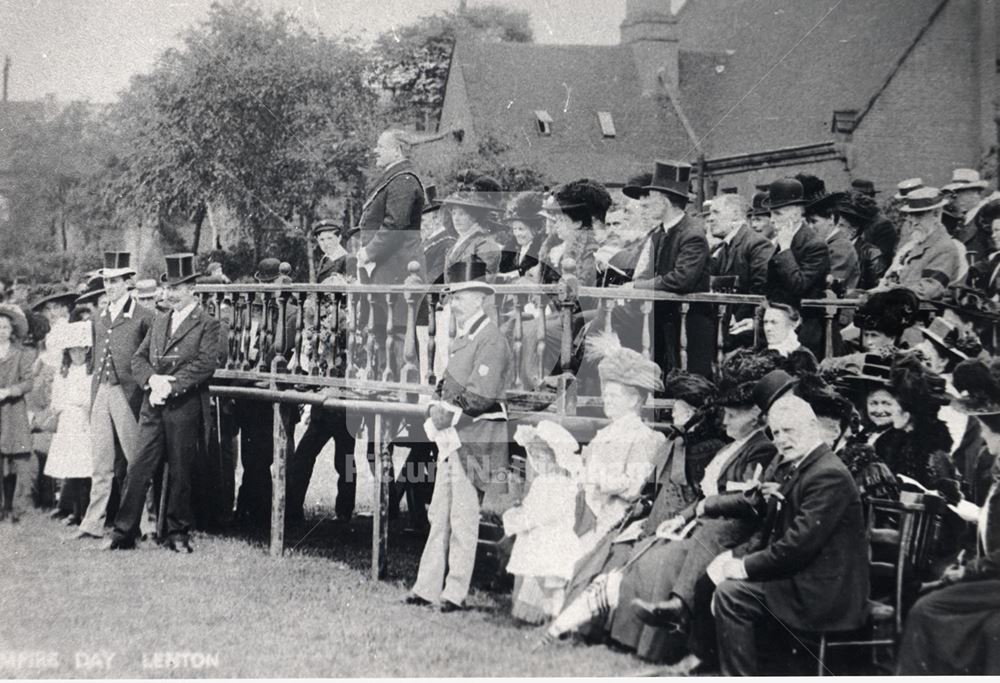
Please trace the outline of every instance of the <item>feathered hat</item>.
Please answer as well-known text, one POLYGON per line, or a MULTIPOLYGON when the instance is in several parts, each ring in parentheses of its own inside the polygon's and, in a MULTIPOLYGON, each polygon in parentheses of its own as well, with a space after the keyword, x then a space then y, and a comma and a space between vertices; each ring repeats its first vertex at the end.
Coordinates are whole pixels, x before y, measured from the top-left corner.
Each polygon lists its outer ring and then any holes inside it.
POLYGON ((904 410, 916 415, 936 416, 939 408, 951 402, 946 392, 946 381, 926 368, 915 353, 904 352, 897 355, 893 362, 890 378, 892 394, 904 410))
POLYGON ((810 404, 817 416, 836 419, 843 425, 847 424, 855 410, 853 403, 839 392, 819 375, 812 373, 806 373, 800 376, 797 384, 794 389, 795 394, 810 404))
POLYGON ((667 399, 682 400, 696 408, 701 408, 707 405, 715 398, 716 388, 712 382, 700 375, 675 368, 668 373, 664 381, 664 394, 667 399))
POLYGON ((600 333, 588 336, 586 344, 586 358, 598 361, 598 371, 602 382, 611 381, 649 391, 658 391, 663 389, 662 373, 658 365, 635 350, 621 346, 619 339, 614 333, 600 333))
POLYGON ((871 294, 856 310, 853 320, 855 326, 862 329, 879 331, 894 339, 898 338, 904 330, 916 323, 920 305, 919 299, 910 289, 900 287, 887 291, 882 291, 871 294))
POLYGON ((720 378, 718 396, 715 404, 722 407, 746 407, 754 404, 754 388, 763 377, 777 368, 777 356, 772 354, 759 354, 747 349, 739 349, 724 359, 720 367, 720 378))

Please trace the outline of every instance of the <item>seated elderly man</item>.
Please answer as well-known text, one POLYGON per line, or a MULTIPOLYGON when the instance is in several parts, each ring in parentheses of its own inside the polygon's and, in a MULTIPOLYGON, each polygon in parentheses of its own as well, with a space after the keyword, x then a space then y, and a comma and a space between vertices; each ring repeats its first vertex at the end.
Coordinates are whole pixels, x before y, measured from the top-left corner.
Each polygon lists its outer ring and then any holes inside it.
POLYGON ((940 298, 947 286, 959 280, 967 269, 958 243, 950 237, 941 221, 943 210, 947 200, 937 188, 927 187, 915 190, 906 196, 905 204, 898 210, 908 217, 908 223, 903 232, 902 244, 899 248, 891 265, 879 284, 880 289, 900 286, 911 288, 924 298, 933 299, 940 298), (929 288, 935 278, 948 283, 929 288))
POLYGON ((763 535, 763 547, 738 559, 724 552, 709 566, 709 575, 719 584, 713 601, 721 669, 724 675, 756 675, 760 673, 755 635, 764 620, 774 618, 793 631, 845 631, 860 627, 865 620, 869 586, 866 534, 859 492, 848 469, 824 441, 824 432, 810 404, 791 393, 777 399, 768 410, 768 420, 780 458, 769 486, 768 532, 763 535))

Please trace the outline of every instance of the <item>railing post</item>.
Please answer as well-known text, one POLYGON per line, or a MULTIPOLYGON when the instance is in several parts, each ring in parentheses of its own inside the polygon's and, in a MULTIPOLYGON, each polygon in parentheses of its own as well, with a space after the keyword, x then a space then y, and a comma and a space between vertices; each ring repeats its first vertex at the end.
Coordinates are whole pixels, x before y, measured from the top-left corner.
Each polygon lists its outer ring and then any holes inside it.
POLYGON ((513 297, 514 308, 513 312, 514 316, 512 336, 512 351, 513 355, 515 372, 514 377, 514 388, 520 390, 524 388, 523 374, 521 366, 522 358, 523 336, 522 301, 526 301, 527 297, 522 298, 519 294, 513 297))
POLYGON ((717 307, 717 349, 716 364, 713 374, 717 375, 718 371, 721 366, 724 359, 725 324, 728 307, 726 303, 720 303, 717 307))
POLYGON ((825 357, 829 358, 834 356, 833 327, 834 318, 838 310, 836 306, 828 305, 824 307, 825 313, 825 357))
POLYGON ((383 429, 384 418, 379 412, 374 415, 373 434, 375 464, 373 502, 372 571, 373 580, 382 580, 386 577, 388 560, 387 553, 389 492, 390 460, 384 440, 383 429))
POLYGON ((680 354, 680 365, 681 369, 686 371, 688 367, 688 353, 687 349, 688 341, 687 328, 686 324, 690 305, 687 301, 680 303, 680 328, 679 332, 680 354))
MULTIPOLYGON (((286 487, 287 447, 288 440, 281 412, 281 404, 276 401, 272 404, 273 436, 273 459, 271 468, 272 480, 272 504, 270 554, 276 557, 282 557, 284 549, 285 511, 286 501, 286 487)), ((276 374, 279 361, 283 360, 280 355, 275 355, 271 364, 271 372, 276 374)), ((277 385, 273 376, 269 384, 270 390, 277 391, 277 385)))
POLYGON ((436 358, 437 344, 436 340, 437 330, 437 314, 440 308, 439 304, 440 298, 437 294, 430 294, 428 301, 428 383, 433 386, 436 385, 436 377, 434 367, 436 358))
POLYGON ((562 260, 563 274, 558 284, 558 298, 560 309, 561 335, 560 354, 560 369, 563 373, 570 372, 573 340, 573 312, 576 305, 579 288, 579 284, 576 275, 576 264, 575 260, 569 258, 562 260))
MULTIPOLYGON (((416 327, 417 306, 421 300, 411 292, 407 291, 404 295, 407 313, 405 334, 403 348, 403 354, 404 362, 401 369, 399 378, 401 382, 411 383, 411 372, 416 376, 412 383, 419 383, 420 379, 418 351, 417 350, 416 327)), ((415 287, 423 283, 419 274, 420 270, 419 263, 412 261, 408 264, 409 273, 404 284, 415 287)))
POLYGON ((642 316, 642 331, 641 335, 642 353, 648 359, 653 359, 652 348, 652 321, 653 301, 643 300, 640 305, 640 309, 642 316))

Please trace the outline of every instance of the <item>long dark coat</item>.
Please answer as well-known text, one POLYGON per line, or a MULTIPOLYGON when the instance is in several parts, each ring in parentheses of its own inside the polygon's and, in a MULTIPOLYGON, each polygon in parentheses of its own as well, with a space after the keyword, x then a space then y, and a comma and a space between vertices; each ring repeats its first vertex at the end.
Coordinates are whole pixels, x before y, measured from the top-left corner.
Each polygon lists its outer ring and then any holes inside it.
MULTIPOLYGON (((824 296, 831 265, 829 246, 810 228, 803 224, 794 235, 789 249, 777 251, 769 261, 767 291, 782 293, 798 299, 820 299, 824 296)), ((802 310, 803 323, 799 333, 800 341, 819 358, 824 356, 823 311, 818 308, 802 310)))

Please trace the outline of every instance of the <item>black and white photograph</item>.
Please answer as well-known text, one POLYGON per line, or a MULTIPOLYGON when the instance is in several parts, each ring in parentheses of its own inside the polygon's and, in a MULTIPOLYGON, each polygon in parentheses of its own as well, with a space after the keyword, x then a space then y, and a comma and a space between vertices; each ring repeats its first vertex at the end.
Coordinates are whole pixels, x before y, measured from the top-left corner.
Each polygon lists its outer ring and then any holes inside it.
POLYGON ((1000 675, 1000 2, 996 0, 0 0, 0 679, 584 678, 1000 675))

